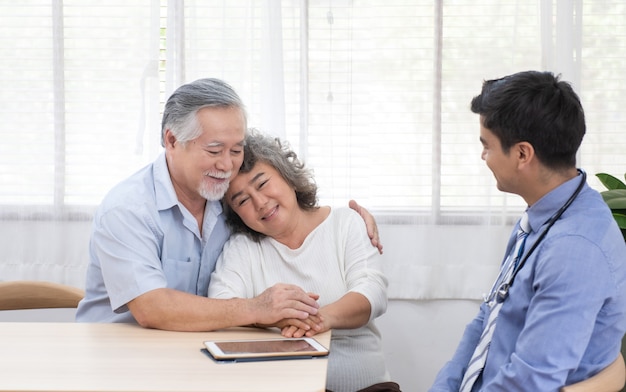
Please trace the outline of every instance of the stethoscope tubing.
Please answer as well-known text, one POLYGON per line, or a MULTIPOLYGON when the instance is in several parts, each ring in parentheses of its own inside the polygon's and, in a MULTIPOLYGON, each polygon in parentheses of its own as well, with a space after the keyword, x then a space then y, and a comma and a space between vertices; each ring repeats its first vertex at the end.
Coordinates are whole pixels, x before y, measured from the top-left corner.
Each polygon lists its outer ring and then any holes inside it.
POLYGON ((586 172, 581 169, 577 169, 582 176, 579 184, 576 189, 569 198, 550 219, 546 221, 547 226, 542 232, 529 250, 514 269, 509 282, 504 282, 498 287, 496 287, 501 276, 498 276, 491 289, 489 295, 484 298, 485 302, 489 302, 495 298, 497 302, 503 302, 508 296, 509 289, 513 284, 516 276, 530 256, 545 237, 551 228, 573 202, 582 190, 586 182, 586 172))

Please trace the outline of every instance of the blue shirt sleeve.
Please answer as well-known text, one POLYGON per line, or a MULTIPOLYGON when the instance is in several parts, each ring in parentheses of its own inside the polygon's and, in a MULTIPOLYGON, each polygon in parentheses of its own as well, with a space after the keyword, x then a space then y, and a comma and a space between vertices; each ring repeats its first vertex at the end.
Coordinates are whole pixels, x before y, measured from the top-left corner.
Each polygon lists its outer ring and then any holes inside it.
POLYGON ((131 209, 121 208, 116 208, 109 211, 96 222, 91 243, 91 250, 94 257, 101 261, 102 277, 107 289, 111 304, 112 310, 118 312, 126 310, 125 304, 143 293, 158 288, 166 287, 167 283, 161 263, 160 249, 163 236, 158 231, 149 213, 140 208, 131 209))

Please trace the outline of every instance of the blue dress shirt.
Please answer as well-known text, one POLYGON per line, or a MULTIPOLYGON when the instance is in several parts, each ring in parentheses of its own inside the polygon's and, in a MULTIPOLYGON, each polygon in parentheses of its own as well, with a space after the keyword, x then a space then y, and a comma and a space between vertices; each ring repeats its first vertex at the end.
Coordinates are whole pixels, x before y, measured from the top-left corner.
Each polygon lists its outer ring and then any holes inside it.
MULTIPOLYGON (((500 311, 484 370, 472 391, 536 391, 549 392, 590 377, 608 365, 617 357, 626 328, 626 246, 621 233, 600 194, 585 184, 581 192, 536 248, 518 274, 500 311)), ((483 302, 476 318, 468 325, 453 358, 440 370, 430 392, 458 391, 465 370, 488 317, 489 307, 483 302)), ((581 180, 580 175, 550 192, 528 209, 529 221, 532 230, 526 241, 527 252, 545 228, 546 223, 574 192, 581 180)), ((507 255, 515 241, 516 226, 507 246, 507 255)))
POLYGON ((201 235, 195 218, 177 199, 169 174, 164 152, 155 161, 116 186, 109 192, 95 213, 89 249, 90 260, 87 270, 85 298, 79 303, 75 320, 82 322, 136 322, 125 304, 140 295, 152 290, 166 287, 194 294, 206 296, 211 273, 230 233, 224 221, 220 202, 207 202, 201 235))

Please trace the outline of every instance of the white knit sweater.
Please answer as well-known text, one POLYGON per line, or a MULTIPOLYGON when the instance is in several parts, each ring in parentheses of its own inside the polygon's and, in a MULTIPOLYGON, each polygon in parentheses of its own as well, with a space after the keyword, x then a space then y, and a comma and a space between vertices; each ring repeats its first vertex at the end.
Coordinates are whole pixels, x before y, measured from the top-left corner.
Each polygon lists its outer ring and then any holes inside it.
POLYGON ((327 381, 327 388, 335 392, 352 392, 380 382, 390 381, 383 356, 380 334, 373 320, 385 312, 387 304, 386 288, 388 283, 381 269, 381 261, 376 248, 371 245, 362 218, 350 208, 332 209, 328 217, 314 230, 309 234, 300 248, 291 249, 270 238, 265 238, 257 243, 243 235, 234 235, 226 244, 210 281, 208 296, 218 298, 252 298, 276 283, 296 284, 308 292, 318 293, 320 306, 334 302, 350 291, 362 294, 369 300, 372 309, 369 324, 357 329, 333 330, 330 351, 327 381))

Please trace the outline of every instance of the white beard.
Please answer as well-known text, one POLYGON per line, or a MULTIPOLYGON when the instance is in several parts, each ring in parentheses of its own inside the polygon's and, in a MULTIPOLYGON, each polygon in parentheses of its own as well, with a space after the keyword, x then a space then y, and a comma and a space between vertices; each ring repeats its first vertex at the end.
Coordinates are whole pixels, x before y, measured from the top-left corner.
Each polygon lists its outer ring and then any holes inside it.
MULTIPOLYGON (((229 185, 229 181, 228 181, 212 186, 207 183, 209 182, 202 182, 198 191, 200 195, 209 201, 216 201, 221 199, 224 195, 228 189, 229 185)), ((229 173, 225 173, 214 177, 228 178, 232 175, 229 173)))

